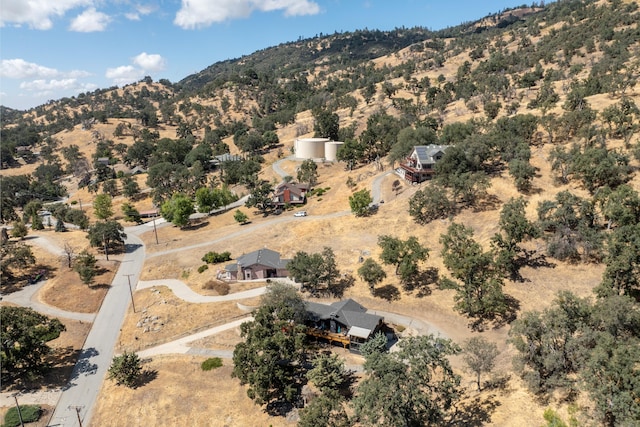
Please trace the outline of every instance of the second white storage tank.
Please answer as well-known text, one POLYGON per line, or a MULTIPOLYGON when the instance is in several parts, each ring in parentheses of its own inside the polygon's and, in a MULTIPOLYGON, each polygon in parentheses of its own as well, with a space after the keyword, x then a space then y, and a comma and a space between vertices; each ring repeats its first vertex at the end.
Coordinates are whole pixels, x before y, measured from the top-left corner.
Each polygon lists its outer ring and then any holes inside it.
POLYGON ((324 158, 328 161, 332 162, 337 160, 337 153, 340 148, 344 143, 339 141, 326 141, 325 144, 324 148, 325 154, 324 158))

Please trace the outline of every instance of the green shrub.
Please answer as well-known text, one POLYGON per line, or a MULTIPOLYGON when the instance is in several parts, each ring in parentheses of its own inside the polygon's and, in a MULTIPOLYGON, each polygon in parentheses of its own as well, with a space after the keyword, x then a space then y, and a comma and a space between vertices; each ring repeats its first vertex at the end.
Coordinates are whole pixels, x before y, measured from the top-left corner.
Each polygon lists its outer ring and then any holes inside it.
MULTIPOLYGON (((20 405, 20 412, 24 423, 28 423, 38 421, 42 413, 40 406, 36 405, 20 405)), ((16 407, 14 406, 9 409, 6 414, 4 420, 4 427, 14 427, 20 425, 20 418, 16 407)))
POLYGON ((214 264, 231 260, 231 255, 229 251, 224 251, 226 252, 219 253, 212 251, 210 251, 202 257, 202 261, 206 262, 208 264, 214 264))
POLYGON ((197 269, 198 273, 202 273, 208 269, 208 265, 204 264, 206 265, 202 265, 197 269))
POLYGON ((72 205, 74 205, 78 204, 78 201, 77 200, 73 200, 69 203, 72 205))
POLYGON ((208 371, 223 366, 222 360, 218 357, 213 357, 215 358, 209 358, 202 362, 201 367, 203 371, 208 371))

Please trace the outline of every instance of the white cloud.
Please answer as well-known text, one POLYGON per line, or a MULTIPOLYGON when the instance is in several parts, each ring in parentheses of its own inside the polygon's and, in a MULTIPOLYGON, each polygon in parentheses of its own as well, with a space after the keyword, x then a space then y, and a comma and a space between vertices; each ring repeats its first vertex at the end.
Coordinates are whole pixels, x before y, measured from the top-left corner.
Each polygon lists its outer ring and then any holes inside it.
POLYGON ((157 7, 150 5, 136 5, 135 7, 136 11, 125 13, 125 18, 133 21, 137 21, 141 20, 141 15, 148 15, 155 11, 157 7))
POLYGON ((86 71, 80 70, 74 70, 67 72, 63 72, 56 69, 47 67, 34 63, 28 62, 20 58, 13 59, 4 59, 0 61, 0 77, 4 78, 19 79, 44 78, 50 78, 57 77, 77 79, 91 76, 92 74, 86 71))
POLYGON ((39 79, 28 82, 22 82, 19 87, 24 90, 32 92, 37 96, 44 96, 52 94, 59 91, 72 91, 81 92, 90 91, 96 89, 97 85, 90 83, 80 83, 76 78, 69 78, 67 79, 62 79, 58 80, 54 79, 51 80, 39 79))
POLYGON ((72 71, 64 73, 65 76, 71 78, 84 78, 89 77, 93 74, 86 71, 80 70, 72 70, 72 71))
POLYGON ((83 12, 74 19, 73 19, 69 28, 71 31, 82 32, 93 32, 104 31, 111 20, 110 16, 98 11, 92 7, 83 12))
POLYGON ((144 77, 144 70, 135 67, 130 65, 125 66, 121 66, 114 68, 108 68, 105 75, 107 78, 112 80, 118 85, 123 85, 137 81, 144 77))
POLYGON ((87 6, 92 4, 92 0, 3 0, 0 10, 0 28, 10 23, 11 24, 21 25, 25 24, 32 28, 43 30, 47 30, 53 27, 52 19, 56 17, 61 17, 68 11, 78 7, 87 6))
POLYGON ((146 71, 162 71, 165 67, 165 60, 160 55, 156 54, 148 54, 144 52, 133 58, 133 63, 141 68, 146 71))
POLYGON ((18 59, 3 59, 0 63, 0 77, 16 79, 21 79, 39 77, 52 77, 57 76, 60 74, 58 70, 46 67, 17 58, 18 59))
POLYGON ((186 29, 190 29, 208 26, 217 22, 222 22, 230 19, 245 18, 251 15, 252 12, 257 11, 267 12, 279 10, 284 10, 285 16, 311 15, 320 13, 320 7, 316 2, 308 0, 182 0, 182 7, 177 13, 174 22, 177 26, 186 29))

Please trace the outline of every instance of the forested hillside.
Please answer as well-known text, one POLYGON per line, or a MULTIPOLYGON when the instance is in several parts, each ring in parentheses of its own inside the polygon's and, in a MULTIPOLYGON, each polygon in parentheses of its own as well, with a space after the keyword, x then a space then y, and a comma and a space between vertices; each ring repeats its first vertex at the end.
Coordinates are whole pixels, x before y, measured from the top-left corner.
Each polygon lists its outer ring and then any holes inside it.
MULTIPOLYGON (((266 217, 277 212, 270 202, 274 184, 265 173, 275 160, 292 155, 295 137, 325 137, 345 143, 337 154, 350 189, 359 171, 393 169, 418 145, 437 144, 451 146, 436 166, 435 178, 415 191, 402 211, 417 229, 451 222, 438 239, 440 253, 431 255, 441 266, 434 288, 454 291, 453 310, 469 320, 469 328, 480 330, 507 328, 515 374, 525 383, 531 398, 558 406, 570 404, 581 423, 617 426, 640 424, 640 179, 637 172, 640 165, 640 11, 636 1, 612 0, 588 1, 569 0, 521 7, 436 32, 425 28, 399 28, 392 31, 365 30, 328 34, 291 42, 218 63, 176 82, 147 78, 128 86, 107 88, 51 102, 25 112, 1 108, 0 220, 4 223, 29 222, 45 202, 55 202, 75 191, 127 198, 127 219, 138 218, 136 207, 158 207, 171 219, 175 212, 207 212, 227 205, 239 195, 228 190, 236 185, 251 196, 247 205, 266 217), (522 289, 537 269, 558 263, 603 272, 589 298, 561 290, 543 306, 525 312, 505 288, 522 289), (490 222, 495 232, 474 236, 474 223, 490 222)), ((86 228, 93 219, 74 206, 59 207, 59 219, 86 228)), ((405 276, 395 271, 404 290, 420 284, 414 267, 427 256, 408 265, 405 276)), ((385 420, 361 398, 356 411, 361 422, 385 420)), ((2 260, 3 277, 14 277, 20 267, 2 260)), ((417 413, 410 425, 430 423, 429 415, 417 413)), ((315 172, 301 168, 296 179, 310 181, 315 172)), ((437 411, 437 423, 448 418, 445 409, 437 411)), ((3 256, 22 243, 3 245, 3 256)), ((389 384, 370 382, 377 393, 389 384)), ((393 241, 408 251, 412 241, 393 241)), ((332 416, 344 416, 332 405, 332 416)), ((107 243, 97 238, 96 248, 107 243)))

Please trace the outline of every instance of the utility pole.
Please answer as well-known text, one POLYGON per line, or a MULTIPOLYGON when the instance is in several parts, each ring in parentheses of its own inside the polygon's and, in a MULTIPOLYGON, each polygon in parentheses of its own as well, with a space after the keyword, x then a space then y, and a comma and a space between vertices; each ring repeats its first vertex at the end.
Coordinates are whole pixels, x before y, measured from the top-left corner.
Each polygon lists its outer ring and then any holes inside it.
POLYGON ((18 403, 17 397, 17 393, 16 392, 13 396, 15 400, 20 423, 21 427, 24 427, 24 424, 22 416, 20 407, 18 403))
POLYGON ((136 310, 133 296, 131 284, 130 279, 131 276, 134 276, 134 274, 124 274, 124 276, 126 276, 128 280, 129 289, 130 293, 132 308, 133 308, 133 312, 136 313, 136 310))
POLYGON ((153 224, 155 237, 156 243, 156 244, 160 243, 158 241, 158 238, 156 226, 155 217, 153 219, 153 224))
POLYGON ((106 258, 107 262, 109 260, 108 255, 108 247, 106 237, 106 236, 103 232, 104 251, 105 249, 106 258))
POLYGON ((80 410, 84 407, 82 406, 69 406, 68 409, 75 409, 79 426, 80 427, 82 427, 82 422, 80 416, 80 410))

